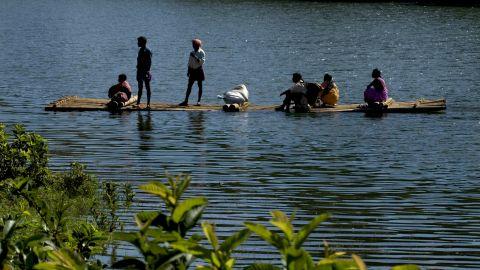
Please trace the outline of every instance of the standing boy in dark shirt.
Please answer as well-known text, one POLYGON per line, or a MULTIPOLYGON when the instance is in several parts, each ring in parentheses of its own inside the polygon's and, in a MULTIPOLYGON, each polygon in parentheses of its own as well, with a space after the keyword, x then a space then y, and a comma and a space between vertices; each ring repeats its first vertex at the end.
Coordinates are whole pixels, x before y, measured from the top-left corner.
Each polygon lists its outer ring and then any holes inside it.
POLYGON ((137 60, 137 72, 138 90, 138 94, 137 107, 140 103, 142 94, 143 87, 143 83, 145 83, 145 87, 147 91, 147 109, 151 108, 150 107, 151 90, 150 87, 151 75, 150 71, 151 65, 151 60, 152 54, 150 50, 146 47, 147 41, 146 37, 142 36, 137 38, 139 50, 137 60))

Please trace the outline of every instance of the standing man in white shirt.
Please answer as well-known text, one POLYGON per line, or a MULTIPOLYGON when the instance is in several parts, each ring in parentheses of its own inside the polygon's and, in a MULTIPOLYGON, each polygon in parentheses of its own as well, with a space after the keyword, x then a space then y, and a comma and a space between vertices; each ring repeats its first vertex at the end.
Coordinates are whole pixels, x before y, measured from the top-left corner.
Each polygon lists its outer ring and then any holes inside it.
POLYGON ((202 41, 199 39, 192 39, 192 46, 194 50, 190 54, 188 64, 188 70, 187 74, 188 78, 188 84, 185 99, 179 106, 188 106, 188 101, 194 82, 197 81, 199 91, 198 96, 198 100, 196 106, 200 106, 200 103, 202 95, 202 83, 205 79, 205 75, 203 69, 203 65, 205 61, 205 52, 201 49, 202 41))

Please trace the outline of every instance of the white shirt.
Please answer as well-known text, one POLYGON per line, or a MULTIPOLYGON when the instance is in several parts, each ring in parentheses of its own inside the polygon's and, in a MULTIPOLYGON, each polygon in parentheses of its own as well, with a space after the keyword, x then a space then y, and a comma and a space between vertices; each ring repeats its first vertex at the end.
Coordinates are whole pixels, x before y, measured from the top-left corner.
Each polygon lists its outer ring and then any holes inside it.
POLYGON ((196 58, 190 55, 189 57, 188 66, 188 67, 193 69, 197 69, 201 67, 204 64, 205 60, 205 53, 200 47, 199 50, 197 52, 193 51, 190 53, 192 53, 200 60, 194 59, 196 58))
POLYGON ((306 93, 306 89, 303 81, 299 81, 301 82, 296 83, 289 89, 291 93, 306 93))

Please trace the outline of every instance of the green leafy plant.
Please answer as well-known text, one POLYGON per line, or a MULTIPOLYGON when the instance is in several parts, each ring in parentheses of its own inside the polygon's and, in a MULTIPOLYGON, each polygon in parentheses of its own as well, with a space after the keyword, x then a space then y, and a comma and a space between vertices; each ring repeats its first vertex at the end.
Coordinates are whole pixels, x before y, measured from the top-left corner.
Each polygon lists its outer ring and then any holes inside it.
POLYGON ((235 249, 249 237, 250 233, 249 229, 244 229, 226 238, 224 242, 220 245, 215 230, 215 226, 207 222, 202 222, 202 228, 204 233, 212 248, 211 250, 200 245, 198 241, 192 241, 182 240, 172 243, 172 247, 186 253, 188 253, 202 259, 210 265, 206 266, 202 265, 196 267, 197 269, 208 270, 229 270, 234 269, 235 259, 231 257, 231 255, 235 249))
POLYGON ((15 231, 18 226, 18 221, 9 217, 0 219, 0 227, 2 234, 0 240, 0 265, 1 269, 11 269, 13 268, 11 264, 9 256, 9 252, 12 248, 12 240, 15 231))
POLYGON ((71 234, 71 238, 69 243, 73 243, 74 250, 84 258, 89 259, 92 254, 97 254, 103 251, 103 245, 108 238, 105 233, 105 232, 100 230, 91 224, 85 222, 77 225, 72 229, 71 234))
POLYGON ((127 183, 122 185, 112 182, 102 182, 101 189, 98 193, 98 199, 95 207, 91 208, 91 216, 99 228, 105 231, 112 232, 119 228, 123 231, 123 224, 119 218, 119 210, 127 211, 131 206, 135 193, 134 193, 131 185, 127 183), (119 189, 123 187, 123 191, 119 189), (124 205, 120 205, 122 201, 124 205))
MULTIPOLYGON (((335 260, 339 254, 326 254, 328 257, 317 264, 315 264, 310 254, 302 246, 309 236, 321 223, 329 218, 329 214, 322 214, 315 217, 311 221, 296 232, 292 224, 293 217, 290 219, 286 214, 281 211, 276 210, 271 212, 272 218, 269 222, 280 230, 280 232, 276 232, 269 229, 263 225, 250 222, 245 222, 245 226, 264 240, 276 248, 280 252, 284 268, 290 270, 304 270, 317 269, 321 270, 334 269, 360 269, 354 260, 344 261, 335 260), (330 264, 340 268, 329 268, 325 265, 330 264)), ((251 269, 262 269, 270 267, 262 263, 261 265, 253 265, 251 269)))
POLYGON ((9 265, 21 269, 32 269, 35 264, 46 259, 47 251, 62 248, 70 248, 84 258, 89 258, 92 253, 100 252, 101 248, 107 241, 107 237, 98 237, 102 233, 92 225, 85 226, 85 223, 89 218, 90 209, 97 207, 102 200, 98 195, 98 182, 96 178, 87 173, 84 166, 78 163, 72 163, 69 171, 56 173, 52 172, 48 169, 48 151, 46 140, 36 134, 28 132, 20 125, 16 125, 13 130, 13 136, 7 135, 4 125, 0 124, 0 215, 6 215, 20 217, 6 222, 4 228, 10 228, 9 224, 16 224, 4 236, 1 253, 3 258, 8 258, 9 265))
POLYGON ((13 179, 19 177, 24 177, 28 176, 32 178, 31 186, 35 187, 44 185, 49 174, 47 166, 48 162, 48 148, 45 139, 34 133, 26 132, 24 127, 21 125, 15 125, 13 131, 13 139, 10 144, 8 140, 10 136, 5 131, 5 125, 0 124, 0 181, 7 179, 13 179))
MULTIPOLYGON (((114 234, 114 239, 128 242, 137 247, 144 258, 144 261, 133 258, 126 258, 116 263, 111 267, 118 268, 157 269, 186 269, 193 259, 192 255, 184 253, 171 247, 169 243, 176 242, 186 237, 187 232, 195 226, 200 218, 207 203, 206 197, 195 197, 182 200, 180 199, 189 185, 191 180, 189 176, 180 175, 175 177, 167 175, 167 185, 159 182, 153 182, 140 186, 140 189, 159 198, 164 202, 166 213, 160 209, 159 211, 141 212, 135 215, 135 219, 139 232, 119 232, 114 234)), ((188 239, 193 243, 200 241, 199 236, 194 235, 188 239)))

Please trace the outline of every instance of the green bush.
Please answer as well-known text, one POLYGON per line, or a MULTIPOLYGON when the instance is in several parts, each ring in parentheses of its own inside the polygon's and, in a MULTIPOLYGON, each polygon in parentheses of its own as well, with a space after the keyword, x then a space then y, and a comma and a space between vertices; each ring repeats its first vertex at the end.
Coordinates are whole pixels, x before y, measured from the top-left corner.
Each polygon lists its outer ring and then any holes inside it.
POLYGON ((48 151, 46 140, 37 134, 26 132, 23 126, 19 125, 15 125, 13 131, 13 139, 10 143, 8 140, 10 136, 5 131, 5 125, 0 124, 0 181, 4 181, 7 179, 14 179, 20 177, 28 177, 32 180, 30 184, 33 188, 45 185, 49 172, 47 167, 48 161, 47 155, 48 151))
MULTIPOLYGON (((5 126, 0 123, 0 217, 4 217, 1 223, 4 233, 2 237, 0 251, 0 270, 9 267, 24 269, 32 269, 35 264, 45 259, 54 257, 61 258, 60 254, 68 255, 67 249, 84 259, 90 258, 92 254, 102 252, 107 241, 109 232, 117 229, 119 222, 116 213, 123 198, 117 189, 109 190, 100 187, 97 179, 85 171, 85 166, 74 162, 66 172, 52 172, 48 167, 48 151, 46 140, 37 134, 26 132, 22 126, 16 125, 13 130, 13 137, 6 133, 5 126), (94 213, 107 213, 108 217, 104 222, 101 227, 97 225, 94 213), (51 251, 59 251, 54 255, 50 254, 51 251), (114 199, 107 200, 107 191, 109 197, 114 199)), ((131 186, 125 186, 124 196, 129 204, 133 198, 131 186)))

